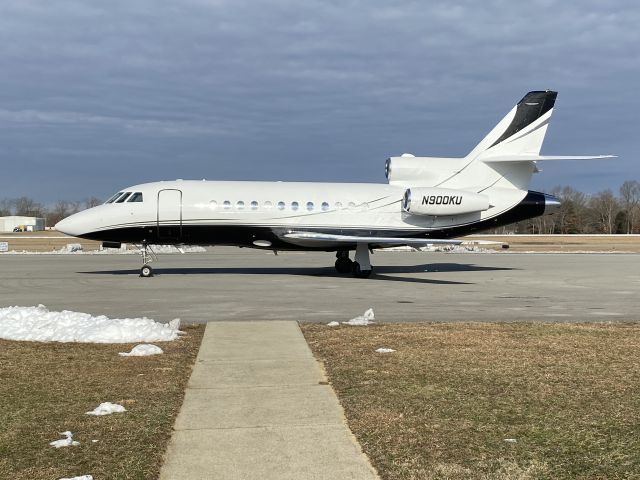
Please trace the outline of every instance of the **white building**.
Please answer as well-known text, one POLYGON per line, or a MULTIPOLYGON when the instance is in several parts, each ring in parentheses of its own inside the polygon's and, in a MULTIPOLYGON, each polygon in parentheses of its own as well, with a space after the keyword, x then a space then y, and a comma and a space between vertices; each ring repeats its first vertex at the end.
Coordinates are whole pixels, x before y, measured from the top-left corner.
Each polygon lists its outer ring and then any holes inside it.
POLYGON ((20 228, 24 231, 39 231, 45 229, 45 222, 44 218, 20 216, 7 216, 3 217, 0 217, 0 232, 13 232, 15 228, 20 228))

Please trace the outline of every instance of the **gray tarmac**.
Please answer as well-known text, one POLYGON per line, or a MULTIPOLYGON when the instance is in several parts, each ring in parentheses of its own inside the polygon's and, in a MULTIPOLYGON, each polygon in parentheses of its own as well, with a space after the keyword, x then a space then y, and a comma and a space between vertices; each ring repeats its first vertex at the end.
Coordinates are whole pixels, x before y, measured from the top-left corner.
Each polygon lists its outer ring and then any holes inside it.
POLYGON ((370 279, 359 279, 336 273, 333 267, 334 257, 332 253, 282 253, 276 256, 269 252, 216 246, 206 253, 162 255, 153 266, 157 276, 146 279, 139 277, 140 257, 136 255, 0 255, 0 306, 44 304, 51 309, 66 309, 117 317, 147 316, 164 322, 178 317, 187 322, 262 320, 288 320, 322 322, 345 321, 372 307, 379 322, 456 321, 637 321, 640 317, 640 254, 561 254, 377 252, 371 258, 376 270, 370 279))

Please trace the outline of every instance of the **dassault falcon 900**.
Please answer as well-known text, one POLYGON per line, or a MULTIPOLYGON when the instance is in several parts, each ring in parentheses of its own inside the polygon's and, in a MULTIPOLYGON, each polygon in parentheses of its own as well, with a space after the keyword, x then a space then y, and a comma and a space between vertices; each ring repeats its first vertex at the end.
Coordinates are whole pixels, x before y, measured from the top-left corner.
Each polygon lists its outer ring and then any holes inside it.
POLYGON ((540 152, 557 95, 555 91, 531 91, 525 96, 468 155, 462 158, 419 157, 409 154, 387 159, 385 169, 388 184, 206 181, 169 181, 141 184, 121 190, 103 204, 75 214, 59 222, 55 229, 73 236, 102 241, 105 247, 117 247, 123 242, 141 245, 143 265, 140 276, 151 277, 154 270, 148 265, 154 256, 150 246, 159 244, 212 246, 227 245, 275 250, 310 250, 336 252, 335 268, 341 273, 351 273, 357 277, 368 277, 372 270, 369 255, 370 249, 405 245, 460 244, 456 237, 551 213, 560 205, 559 200, 551 195, 527 190, 538 161, 602 159, 612 156, 541 156, 540 152), (355 251, 354 259, 350 260, 350 251, 355 251))

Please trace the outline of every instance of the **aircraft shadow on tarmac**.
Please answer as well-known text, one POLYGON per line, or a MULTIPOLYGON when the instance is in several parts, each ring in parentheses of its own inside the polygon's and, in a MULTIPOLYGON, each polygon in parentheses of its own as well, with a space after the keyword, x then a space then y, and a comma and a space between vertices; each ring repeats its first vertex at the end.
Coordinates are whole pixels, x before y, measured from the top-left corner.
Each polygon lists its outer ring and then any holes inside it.
MULTIPOLYGON (((427 277, 429 273, 452 272, 472 272, 514 270, 514 268, 482 266, 473 264, 455 263, 440 263, 436 264, 383 266, 374 266, 374 270, 369 280, 392 281, 437 284, 451 284, 455 285, 470 284, 474 282, 466 282, 417 277, 405 277, 388 274, 417 273, 424 273, 427 277)), ((350 276, 343 274, 338 274, 333 267, 316 268, 310 267, 194 267, 164 268, 160 267, 155 270, 155 274, 159 276, 168 275, 219 275, 223 274, 248 275, 291 275, 321 277, 350 278, 350 276)), ((139 270, 135 269, 111 270, 77 272, 83 274, 112 275, 139 275, 139 270)))

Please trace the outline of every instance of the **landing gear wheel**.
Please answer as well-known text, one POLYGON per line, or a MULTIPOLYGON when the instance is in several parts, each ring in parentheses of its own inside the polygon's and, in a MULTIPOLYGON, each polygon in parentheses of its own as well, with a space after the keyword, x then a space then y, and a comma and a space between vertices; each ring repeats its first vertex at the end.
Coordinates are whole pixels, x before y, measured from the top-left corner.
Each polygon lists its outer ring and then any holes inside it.
POLYGON ((367 278, 371 275, 372 271, 372 268, 368 270, 362 270, 360 264, 357 262, 353 262, 352 269, 352 273, 354 277, 361 278, 367 278))
POLYGON ((153 269, 148 265, 143 265, 142 269, 141 267, 140 276, 143 277, 147 278, 153 276, 153 269))
POLYGON ((339 273, 344 274, 352 272, 352 266, 353 262, 347 257, 341 257, 336 260, 335 265, 336 269, 339 273))

